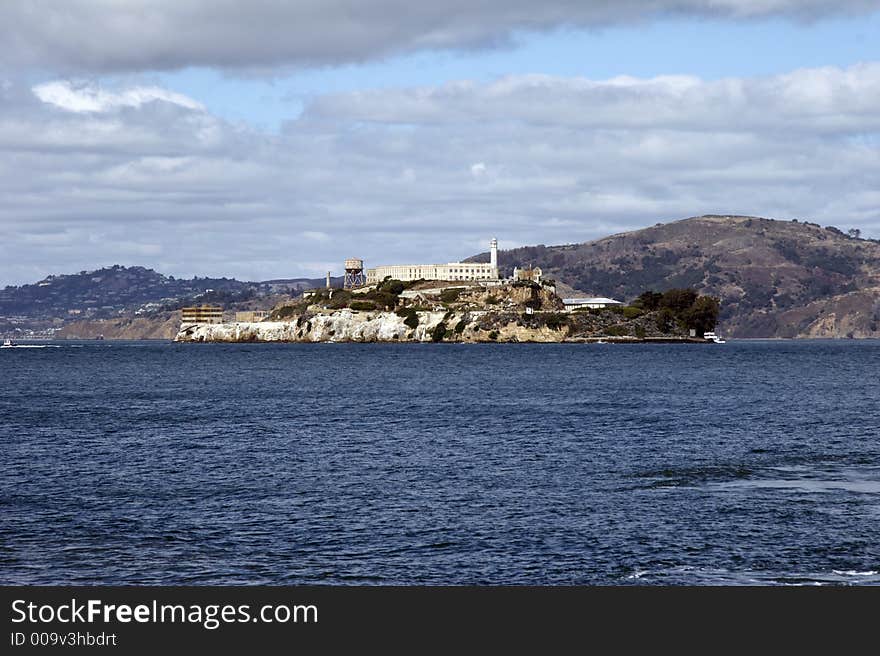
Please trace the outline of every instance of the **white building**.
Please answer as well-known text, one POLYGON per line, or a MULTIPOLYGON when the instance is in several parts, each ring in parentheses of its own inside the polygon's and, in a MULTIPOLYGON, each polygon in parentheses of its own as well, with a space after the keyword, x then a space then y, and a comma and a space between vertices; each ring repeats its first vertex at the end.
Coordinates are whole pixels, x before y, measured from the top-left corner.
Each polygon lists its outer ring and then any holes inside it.
POLYGON ((592 297, 588 298, 574 298, 562 299, 566 310, 573 311, 583 308, 605 308, 615 306, 623 306, 622 302, 613 299, 602 297, 592 297))
POLYGON ((388 265, 367 269, 366 274, 366 284, 378 284, 387 277, 401 281, 426 280, 459 281, 492 281, 498 279, 497 251, 497 239, 493 238, 490 243, 490 263, 477 263, 459 262, 443 264, 388 265))

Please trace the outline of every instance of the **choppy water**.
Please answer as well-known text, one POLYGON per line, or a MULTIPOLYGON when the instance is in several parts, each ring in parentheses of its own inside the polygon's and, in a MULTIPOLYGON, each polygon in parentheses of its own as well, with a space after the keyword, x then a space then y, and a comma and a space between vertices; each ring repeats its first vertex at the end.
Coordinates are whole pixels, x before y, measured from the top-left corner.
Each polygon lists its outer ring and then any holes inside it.
POLYGON ((730 342, 724 345, 194 345, 94 342, 49 349, 3 349, 0 353, 0 583, 205 584, 212 583, 477 584, 880 584, 880 341, 847 342, 730 342))

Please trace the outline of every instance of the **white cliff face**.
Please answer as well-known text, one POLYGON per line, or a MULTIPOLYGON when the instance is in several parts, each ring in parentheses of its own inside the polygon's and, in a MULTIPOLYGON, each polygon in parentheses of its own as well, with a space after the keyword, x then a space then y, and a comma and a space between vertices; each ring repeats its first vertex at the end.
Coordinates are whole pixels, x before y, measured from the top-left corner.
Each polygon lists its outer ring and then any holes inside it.
MULTIPOLYGON (((344 309, 332 313, 315 315, 309 318, 285 322, 274 321, 225 323, 221 324, 182 324, 174 341, 193 342, 242 342, 257 341, 318 342, 431 341, 431 330, 444 319, 445 312, 419 312, 419 326, 414 329, 404 324, 405 318, 391 312, 367 312, 344 309)), ((447 322, 458 320, 454 316, 447 322)))

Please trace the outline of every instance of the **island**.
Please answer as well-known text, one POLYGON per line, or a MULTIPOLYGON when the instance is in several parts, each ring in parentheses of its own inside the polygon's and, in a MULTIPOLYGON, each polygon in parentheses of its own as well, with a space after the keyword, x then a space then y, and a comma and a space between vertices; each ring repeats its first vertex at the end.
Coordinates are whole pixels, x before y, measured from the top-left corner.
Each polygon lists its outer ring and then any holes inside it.
POLYGON ((299 300, 278 304, 266 317, 258 321, 212 322, 183 322, 174 340, 178 342, 458 342, 462 343, 521 342, 544 343, 573 342, 707 342, 703 335, 714 330, 719 312, 719 300, 714 297, 700 295, 692 289, 672 289, 662 293, 646 291, 628 305, 609 299, 564 299, 558 295, 554 281, 508 281, 493 285, 471 281, 404 281, 389 278, 356 289, 330 288, 307 290, 299 300))

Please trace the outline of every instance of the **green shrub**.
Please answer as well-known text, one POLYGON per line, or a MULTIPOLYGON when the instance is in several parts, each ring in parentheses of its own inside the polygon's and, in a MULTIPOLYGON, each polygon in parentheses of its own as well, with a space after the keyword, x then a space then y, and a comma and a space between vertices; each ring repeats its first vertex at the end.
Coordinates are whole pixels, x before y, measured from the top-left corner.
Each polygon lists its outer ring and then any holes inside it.
POLYGON ((642 326, 636 326, 635 329, 635 336, 640 339, 645 339, 646 335, 646 331, 644 327, 642 326))
POLYGON ((305 300, 312 304, 319 304, 327 301, 329 294, 330 290, 326 289, 316 289, 312 295, 305 300))
POLYGON ((334 292, 328 303, 329 307, 333 309, 338 309, 347 307, 352 297, 351 291, 345 290, 333 290, 334 292))
POLYGON ((669 308, 662 308, 657 314, 655 322, 658 331, 663 332, 668 332, 671 328, 674 322, 674 316, 669 308))
POLYGON ((404 324, 414 330, 419 324, 419 318, 417 312, 414 308, 401 308, 396 311, 397 316, 405 317, 404 324))
POLYGON ((454 332, 458 334, 462 333, 468 324, 468 319, 463 318, 454 326, 454 332))
POLYGON ((633 306, 627 306, 622 309, 622 313, 626 319, 631 320, 642 316, 643 312, 641 308, 633 306))
POLYGON ((554 313, 550 314, 547 314, 545 319, 547 327, 553 330, 561 330, 569 325, 569 317, 564 314, 558 313, 554 313))
POLYGON ((447 330, 445 323, 441 322, 432 329, 431 336, 433 342, 438 342, 442 341, 446 334, 447 330))
POLYGON ((460 295, 463 290, 459 288, 449 288, 443 290, 440 294, 440 298, 441 302, 448 303, 454 302, 458 299, 460 295))
POLYGON ((298 307, 291 305, 287 305, 289 306, 284 306, 276 310, 272 313, 272 318, 279 319, 283 319, 291 317, 295 315, 298 307))
POLYGON ((389 293, 395 296, 397 296, 405 290, 407 286, 404 282, 394 279, 386 279, 376 287, 376 291, 389 293))
POLYGON ((485 302, 486 304, 495 305, 499 303, 501 301, 497 297, 493 295, 489 295, 486 299, 485 302))
POLYGON ((386 307, 393 308, 397 305, 399 298, 398 296, 386 291, 373 290, 365 294, 359 295, 358 298, 373 301, 377 308, 384 308, 386 307))
POLYGON ((352 310, 365 311, 376 310, 376 305, 371 301, 366 301, 356 300, 358 301, 353 301, 348 305, 352 310))
POLYGON ((488 337, 491 340, 497 340, 498 336, 499 336, 498 332, 493 330, 494 331, 489 332, 488 337))
POLYGON ((604 330, 605 334, 609 336, 624 336, 629 334, 627 327, 622 325, 616 325, 608 327, 604 330))

